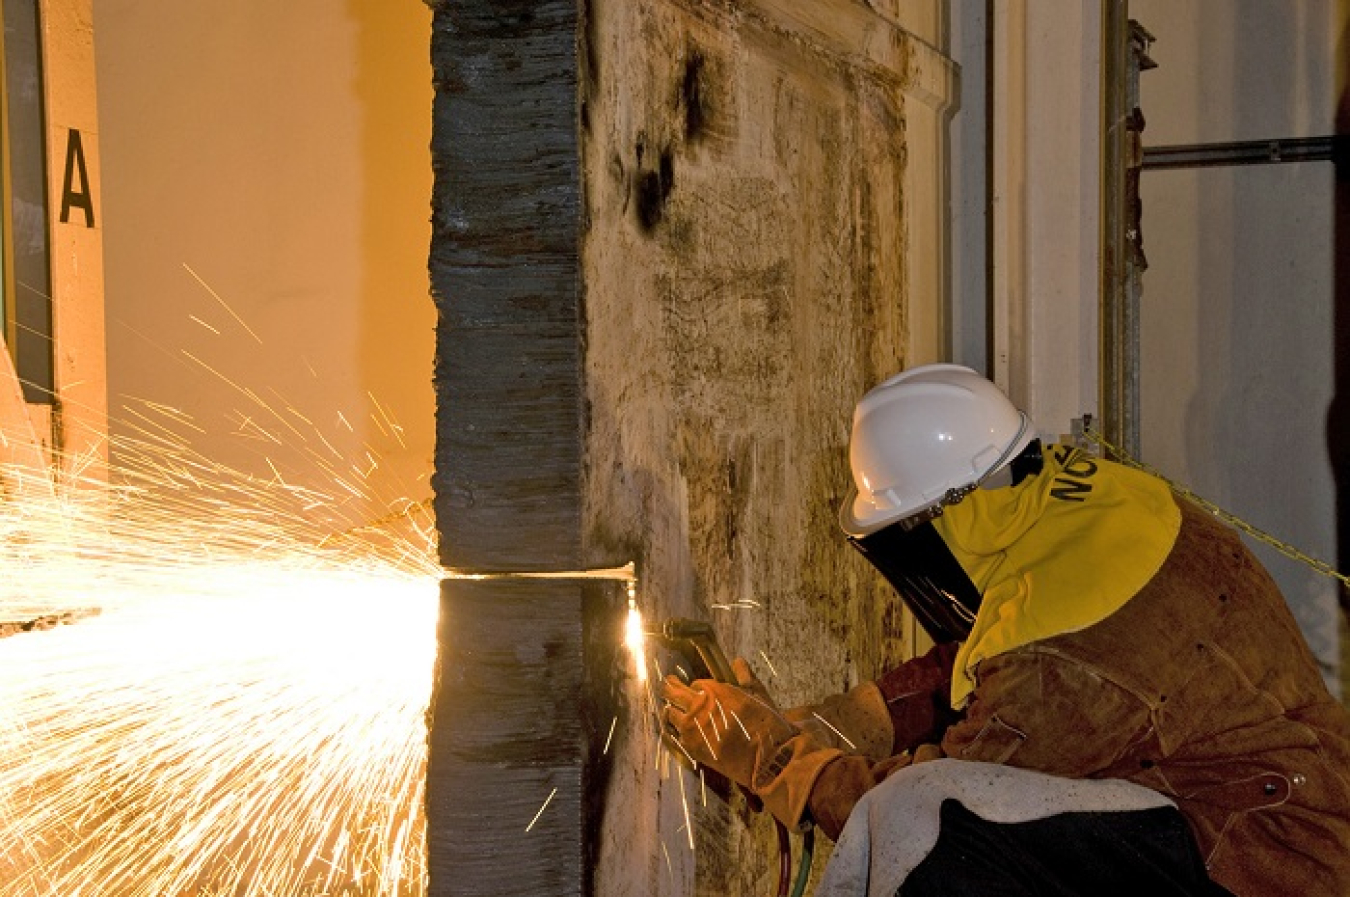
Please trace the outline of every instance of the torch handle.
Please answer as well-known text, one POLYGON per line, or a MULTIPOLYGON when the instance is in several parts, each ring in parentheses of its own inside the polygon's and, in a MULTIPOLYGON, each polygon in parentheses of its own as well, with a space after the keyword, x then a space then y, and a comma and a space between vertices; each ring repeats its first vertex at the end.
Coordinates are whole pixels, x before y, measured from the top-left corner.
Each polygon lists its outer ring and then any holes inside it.
POLYGON ((732 684, 738 684, 732 669, 714 636, 693 636, 690 640, 705 665, 712 674, 713 678, 721 682, 732 684))
POLYGON ((736 684, 736 678, 717 640, 715 630, 706 622, 688 618, 676 617, 665 620, 656 631, 649 631, 649 635, 658 639, 693 660, 687 649, 692 649, 706 670, 710 678, 731 684, 736 684))

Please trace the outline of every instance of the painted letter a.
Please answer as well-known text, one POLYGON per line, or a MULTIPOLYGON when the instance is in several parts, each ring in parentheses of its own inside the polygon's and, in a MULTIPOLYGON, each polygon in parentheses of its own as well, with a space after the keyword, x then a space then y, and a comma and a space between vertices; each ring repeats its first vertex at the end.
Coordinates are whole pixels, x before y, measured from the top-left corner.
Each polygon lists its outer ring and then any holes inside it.
POLYGON ((76 129, 69 129, 65 161, 60 221, 64 223, 68 222, 72 208, 81 209, 85 213, 85 226, 92 229, 95 225, 95 218, 92 191, 80 131, 76 129))

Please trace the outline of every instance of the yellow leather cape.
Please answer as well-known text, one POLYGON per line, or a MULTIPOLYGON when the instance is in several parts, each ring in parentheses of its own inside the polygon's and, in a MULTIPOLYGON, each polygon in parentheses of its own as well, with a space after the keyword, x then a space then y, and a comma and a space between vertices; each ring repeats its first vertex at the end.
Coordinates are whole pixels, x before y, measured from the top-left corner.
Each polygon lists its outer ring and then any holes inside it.
POLYGON ((1181 514, 1168 486, 1158 478, 1062 444, 1047 447, 1043 471, 1013 487, 977 490, 934 521, 936 529, 981 594, 983 601, 970 635, 955 659, 952 683, 952 707, 963 707, 974 689, 980 661, 1055 635, 1082 630, 1108 617, 1132 598, 1156 573, 1171 550, 1179 531, 1181 514))

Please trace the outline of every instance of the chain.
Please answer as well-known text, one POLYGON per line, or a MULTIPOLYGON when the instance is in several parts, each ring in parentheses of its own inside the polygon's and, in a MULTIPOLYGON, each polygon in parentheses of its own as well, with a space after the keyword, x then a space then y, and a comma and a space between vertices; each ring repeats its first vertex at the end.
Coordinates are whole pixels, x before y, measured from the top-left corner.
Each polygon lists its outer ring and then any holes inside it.
POLYGON ((1222 520, 1257 540, 1274 548, 1282 554, 1311 568, 1317 572, 1337 580, 1346 586, 1350 586, 1350 576, 1343 574, 1329 564, 1314 557, 1268 533, 1197 494, 1184 485, 1176 482, 1159 471, 1136 459, 1104 438, 1100 432, 1088 426, 1083 432, 1085 436, 1108 451, 1123 464, 1155 476, 1167 483, 1173 490, 1222 520))

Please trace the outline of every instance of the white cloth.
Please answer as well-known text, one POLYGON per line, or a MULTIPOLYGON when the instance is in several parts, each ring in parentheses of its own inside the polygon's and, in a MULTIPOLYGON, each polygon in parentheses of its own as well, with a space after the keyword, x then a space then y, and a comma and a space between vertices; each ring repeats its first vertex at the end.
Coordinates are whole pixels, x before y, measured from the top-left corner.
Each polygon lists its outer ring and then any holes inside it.
POLYGON ((942 759, 900 769, 867 793, 853 809, 815 893, 819 897, 893 897, 915 867, 927 856, 939 838, 939 808, 945 799, 955 799, 975 815, 994 823, 1019 823, 1070 812, 1139 811, 1175 805, 1166 797, 1145 787, 1122 780, 1072 780, 1002 765, 942 759))

